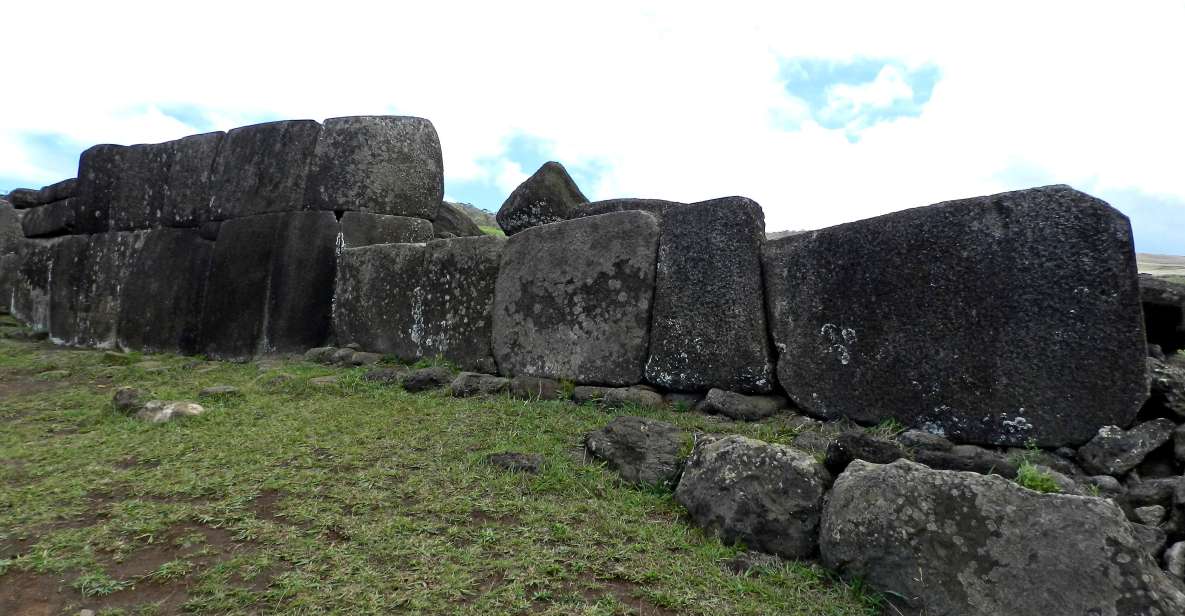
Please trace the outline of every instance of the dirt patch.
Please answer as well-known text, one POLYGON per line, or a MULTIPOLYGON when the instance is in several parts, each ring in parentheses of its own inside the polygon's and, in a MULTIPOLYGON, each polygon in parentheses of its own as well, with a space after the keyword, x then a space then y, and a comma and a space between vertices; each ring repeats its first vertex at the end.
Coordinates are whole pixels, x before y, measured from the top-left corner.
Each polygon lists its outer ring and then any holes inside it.
POLYGON ((279 503, 286 497, 286 493, 282 491, 272 490, 266 490, 254 499, 249 507, 256 517, 262 520, 267 520, 283 524, 291 524, 279 511, 279 503))
POLYGON ((517 517, 509 514, 501 515, 492 515, 483 511, 474 509, 470 512, 469 516, 472 525, 484 526, 487 525, 498 525, 511 526, 516 525, 520 522, 517 517))

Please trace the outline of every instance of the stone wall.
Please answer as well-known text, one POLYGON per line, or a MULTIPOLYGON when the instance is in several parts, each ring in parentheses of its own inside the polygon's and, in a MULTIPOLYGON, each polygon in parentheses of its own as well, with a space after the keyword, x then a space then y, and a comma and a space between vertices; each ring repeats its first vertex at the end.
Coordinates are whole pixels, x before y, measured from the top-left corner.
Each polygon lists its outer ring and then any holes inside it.
POLYGON ((672 392, 730 391, 746 394, 783 394, 810 415, 872 424, 888 420, 975 444, 1057 446, 1082 444, 1105 425, 1130 426, 1147 395, 1145 340, 1130 228, 1127 218, 1098 199, 1060 185, 934 205, 766 242, 761 206, 740 196, 688 204, 650 199, 626 199, 589 203, 559 164, 547 164, 508 197, 499 218, 516 221, 511 238, 454 237, 463 226, 443 198, 441 150, 432 123, 418 118, 371 116, 267 123, 152 145, 98 145, 81 154, 78 178, 38 190, 15 190, 0 217, 0 289, 9 311, 64 344, 204 354, 231 359, 298 351, 332 342, 396 356, 405 361, 438 356, 469 370, 615 387, 643 383, 672 392))

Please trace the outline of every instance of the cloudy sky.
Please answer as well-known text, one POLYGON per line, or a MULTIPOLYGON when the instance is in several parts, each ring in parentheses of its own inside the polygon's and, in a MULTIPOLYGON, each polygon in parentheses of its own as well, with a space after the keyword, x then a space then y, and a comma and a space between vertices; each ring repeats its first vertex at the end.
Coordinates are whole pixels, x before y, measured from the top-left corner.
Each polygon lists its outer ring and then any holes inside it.
POLYGON ((1008 2, 563 2, 219 2, 7 2, 0 11, 4 84, 0 100, 0 193, 17 186, 37 186, 75 175, 78 153, 90 144, 154 142, 261 121, 363 114, 406 114, 431 118, 442 139, 448 197, 496 210, 513 187, 548 159, 562 161, 592 199, 631 196, 691 201, 739 193, 763 204, 769 230, 816 228, 933 202, 1061 182, 1101 197, 1131 217, 1140 252, 1185 253, 1185 2, 1008 2))

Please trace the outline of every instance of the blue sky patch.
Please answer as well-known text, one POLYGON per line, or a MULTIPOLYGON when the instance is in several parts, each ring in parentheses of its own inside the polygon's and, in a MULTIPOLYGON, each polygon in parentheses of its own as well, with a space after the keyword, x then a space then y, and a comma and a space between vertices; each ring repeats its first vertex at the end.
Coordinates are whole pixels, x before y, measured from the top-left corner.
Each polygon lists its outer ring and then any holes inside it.
POLYGON ((902 62, 868 58, 846 61, 815 59, 797 59, 784 61, 781 66, 780 77, 786 92, 805 102, 813 120, 825 128, 844 130, 851 141, 858 141, 860 131, 875 124, 906 116, 918 116, 929 99, 940 76, 938 68, 932 65, 910 66, 902 62))
MULTIPOLYGON (((516 134, 506 141, 503 155, 480 160, 479 164, 489 171, 489 176, 480 180, 458 181, 448 179, 446 168, 445 193, 449 198, 474 205, 487 211, 496 212, 510 193, 499 187, 495 179, 503 161, 509 161, 518 165, 529 176, 545 163, 555 158, 553 145, 547 140, 523 134, 516 134)), ((602 175, 607 172, 607 165, 594 161, 578 164, 570 164, 564 161, 557 161, 563 164, 582 191, 591 198, 587 191, 596 185, 602 175)))

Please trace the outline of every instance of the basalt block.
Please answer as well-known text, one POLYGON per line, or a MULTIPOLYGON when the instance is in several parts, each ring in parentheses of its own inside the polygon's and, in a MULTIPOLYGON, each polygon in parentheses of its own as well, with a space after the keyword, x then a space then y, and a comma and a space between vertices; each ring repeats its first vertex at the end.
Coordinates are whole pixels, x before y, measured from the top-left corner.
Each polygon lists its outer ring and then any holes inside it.
POLYGON ((355 341, 372 350, 393 354, 406 362, 428 357, 442 357, 467 370, 492 372, 494 368, 491 351, 494 288, 505 239, 490 236, 438 240, 422 244, 385 244, 342 250, 339 262, 334 314, 335 330, 339 340, 355 341))
POLYGON ((56 251, 56 245, 61 239, 27 240, 19 245, 16 254, 15 271, 12 276, 10 312, 36 332, 48 332, 50 325, 51 299, 50 295, 52 267, 56 251))
POLYGON ((110 229, 110 211, 118 190, 123 170, 126 146, 107 144, 100 144, 87 149, 80 155, 77 189, 78 208, 77 215, 78 231, 82 233, 99 233, 110 229))
POLYGON ((349 211, 343 214, 340 221, 343 248, 352 248, 376 244, 425 242, 433 238, 433 224, 425 219, 349 211))
POLYGON ((209 355, 228 359, 245 359, 257 354, 295 352, 323 344, 329 332, 338 227, 332 212, 297 212, 272 214, 229 220, 222 224, 214 248, 203 306, 201 338, 209 355))
POLYGON ((768 341, 761 270, 761 251, 764 240, 764 216, 759 204, 742 197, 731 197, 667 208, 661 222, 649 359, 646 365, 646 380, 667 390, 700 391, 716 388, 747 393, 770 393, 774 387, 774 366, 768 341))
POLYGON ((580 205, 588 201, 564 167, 558 162, 550 161, 541 166, 536 172, 516 188, 501 206, 495 218, 508 237, 532 227, 568 220, 574 216, 580 205))
POLYGON ((494 354, 502 374, 540 376, 584 383, 621 386, 641 382, 650 336, 650 310, 654 292, 655 268, 659 226, 653 215, 640 211, 625 211, 530 228, 509 238, 497 282, 493 324, 494 354))
POLYGON ((227 132, 221 141, 221 147, 214 163, 211 182, 211 220, 224 220, 269 213, 298 211, 304 209, 304 196, 309 166, 321 127, 317 122, 310 120, 294 120, 266 123, 237 128, 227 132))
POLYGON ((584 217, 629 210, 640 210, 649 212, 660 220, 669 208, 680 206, 685 204, 665 200, 636 198, 619 198, 586 203, 574 209, 573 218, 584 217))
POLYGON ((100 234, 69 236, 57 243, 52 267, 50 335, 57 343, 78 346, 109 348, 115 345, 122 296, 121 291, 141 238, 132 232, 108 232, 100 234))
POLYGON ((308 181, 306 201, 310 208, 325 210, 365 210, 371 213, 434 219, 443 197, 443 165, 439 138, 431 122, 422 118, 398 116, 357 116, 327 119, 317 141, 308 181))
POLYGON ((79 229, 78 218, 79 203, 74 199, 67 199, 62 201, 41 205, 24 210, 24 214, 21 218, 21 225, 24 235, 31 238, 47 238, 74 233, 79 229))
POLYGON ((1105 425, 1129 426, 1147 395, 1145 345, 1131 229, 1127 218, 1104 202, 1066 186, 1051 186, 932 205, 767 242, 763 255, 768 310, 774 342, 780 354, 777 371, 780 383, 799 406, 814 415, 875 423, 889 419, 966 442, 1019 446, 1031 443, 1047 447, 1083 444, 1105 425))
POLYGON ((119 347, 144 351, 194 354, 204 350, 200 338, 202 309, 214 244, 201 238, 197 229, 157 229, 138 234, 138 247, 129 263, 123 285, 117 332, 119 347))

